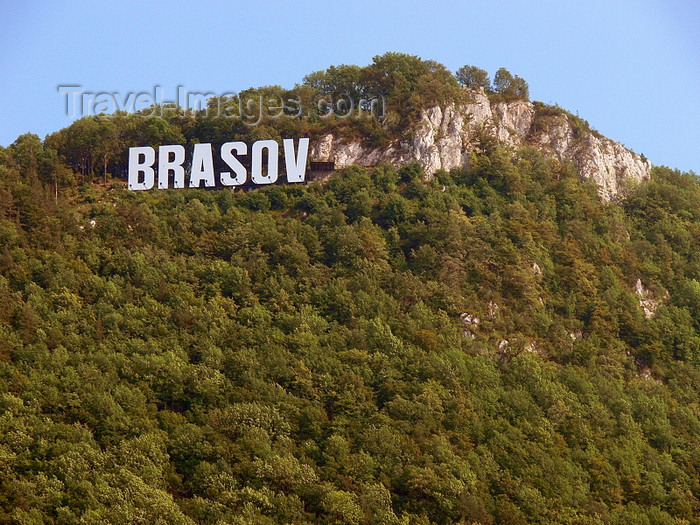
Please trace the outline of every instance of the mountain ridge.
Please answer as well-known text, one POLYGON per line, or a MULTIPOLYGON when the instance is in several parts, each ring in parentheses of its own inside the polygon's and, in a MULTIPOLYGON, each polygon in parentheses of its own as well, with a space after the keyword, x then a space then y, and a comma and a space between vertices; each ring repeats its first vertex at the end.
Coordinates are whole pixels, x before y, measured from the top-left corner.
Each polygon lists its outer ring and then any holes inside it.
POLYGON ((178 144, 192 150, 195 143, 221 144, 232 141, 254 142, 259 140, 310 137, 310 161, 334 162, 337 169, 354 164, 369 167, 388 162, 398 168, 412 162, 419 162, 428 181, 438 172, 469 167, 473 156, 497 145, 517 154, 519 148, 534 148, 553 162, 571 163, 581 178, 594 181, 603 202, 617 199, 626 183, 648 181, 652 164, 644 157, 593 130, 586 121, 557 106, 531 101, 526 81, 501 67, 491 81, 486 71, 468 65, 453 73, 440 63, 401 53, 384 53, 367 66, 341 65, 308 74, 290 90, 275 85, 251 88, 225 96, 214 96, 206 100, 206 108, 185 108, 175 105, 155 105, 138 111, 84 116, 65 128, 48 135, 43 142, 36 135, 24 134, 14 144, 33 151, 43 150, 39 167, 54 184, 54 193, 99 175, 107 186, 109 176, 126 179, 129 148, 178 144))

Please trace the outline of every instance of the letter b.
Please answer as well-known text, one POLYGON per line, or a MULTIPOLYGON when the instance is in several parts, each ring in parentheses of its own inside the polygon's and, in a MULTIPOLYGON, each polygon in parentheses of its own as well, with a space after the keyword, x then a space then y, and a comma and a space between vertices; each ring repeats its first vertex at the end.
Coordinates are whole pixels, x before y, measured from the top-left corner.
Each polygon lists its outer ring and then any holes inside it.
POLYGON ((147 147, 135 147, 129 148, 128 183, 129 190, 149 190, 154 186, 155 176, 153 165, 155 161, 155 152, 154 148, 146 146, 147 147), (143 180, 139 181, 141 172, 143 175, 143 180), (140 161, 143 157, 143 162, 140 161))

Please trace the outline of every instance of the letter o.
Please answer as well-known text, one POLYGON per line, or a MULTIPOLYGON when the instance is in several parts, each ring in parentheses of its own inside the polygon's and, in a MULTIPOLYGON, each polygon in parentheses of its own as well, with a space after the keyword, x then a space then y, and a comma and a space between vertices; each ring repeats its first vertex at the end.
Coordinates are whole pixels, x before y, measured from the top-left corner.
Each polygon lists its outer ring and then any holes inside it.
POLYGON ((251 172, 251 179, 256 184, 271 184, 276 182, 278 178, 278 153, 279 147, 276 141, 272 140, 261 140, 255 142, 252 147, 251 172), (262 170, 263 166, 263 150, 267 150, 267 174, 263 176, 262 170))

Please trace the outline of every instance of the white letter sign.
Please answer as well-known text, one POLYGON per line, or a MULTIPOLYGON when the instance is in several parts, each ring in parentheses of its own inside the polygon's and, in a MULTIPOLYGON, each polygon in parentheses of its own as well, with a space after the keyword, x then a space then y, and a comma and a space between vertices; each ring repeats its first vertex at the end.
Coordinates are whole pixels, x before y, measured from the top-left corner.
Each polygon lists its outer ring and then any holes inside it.
MULTIPOLYGON (((180 188, 199 188, 203 184, 205 188, 241 186, 250 182, 259 185, 273 184, 279 180, 280 146, 276 140, 260 140, 253 143, 251 147, 240 141, 227 142, 222 145, 219 152, 219 159, 215 159, 212 143, 194 144, 191 153, 191 163, 187 163, 185 147, 181 145, 162 145, 158 147, 157 162, 157 189, 180 188), (189 166, 189 181, 185 176, 186 166, 189 166), (215 167, 221 172, 215 174, 215 167)), ((128 185, 129 190, 148 190, 154 187, 156 179, 156 152, 152 146, 129 148, 128 185)), ((300 138, 295 149, 295 139, 283 139, 282 151, 287 183, 304 182, 309 148, 309 138, 300 138)))

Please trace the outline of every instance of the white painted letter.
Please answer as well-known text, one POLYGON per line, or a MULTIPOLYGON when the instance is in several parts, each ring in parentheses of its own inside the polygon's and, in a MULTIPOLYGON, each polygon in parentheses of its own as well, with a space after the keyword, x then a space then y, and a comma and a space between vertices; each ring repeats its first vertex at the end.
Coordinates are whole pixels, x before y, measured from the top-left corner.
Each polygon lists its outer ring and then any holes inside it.
POLYGON ((155 161, 155 150, 151 147, 135 147, 129 148, 128 183, 129 190, 148 190, 153 187, 155 179, 153 165, 155 161), (143 182, 139 182, 139 173, 143 173, 143 182), (145 161, 140 162, 141 155, 145 161))
POLYGON ((215 187, 215 182, 213 164, 213 160, 211 144, 206 143, 194 145, 189 187, 194 188, 198 188, 203 180, 206 187, 215 187))
POLYGON ((261 140, 255 142, 252 147, 252 181, 256 184, 271 184, 277 181, 278 175, 278 145, 276 141, 272 140, 261 140), (267 158, 268 163, 267 175, 262 176, 262 150, 266 148, 268 153, 267 158))
POLYGON ((294 139, 283 139, 285 162, 286 168, 287 182, 303 182, 305 179, 306 165, 309 143, 309 138, 299 138, 298 157, 294 153, 294 139))
POLYGON ((236 176, 231 178, 231 172, 225 171, 221 171, 220 176, 221 184, 225 186, 235 186, 245 184, 247 177, 247 171, 236 156, 231 152, 235 151, 236 154, 243 155, 247 155, 247 145, 243 142, 226 142, 221 147, 221 158, 234 172, 236 176))
POLYGON ((173 188, 184 188, 184 169, 183 164, 185 160, 185 148, 181 145, 164 145, 159 147, 158 158, 158 189, 167 189, 169 186, 169 177, 171 170, 173 173, 173 188), (171 152, 174 156, 173 161, 170 160, 171 152))

